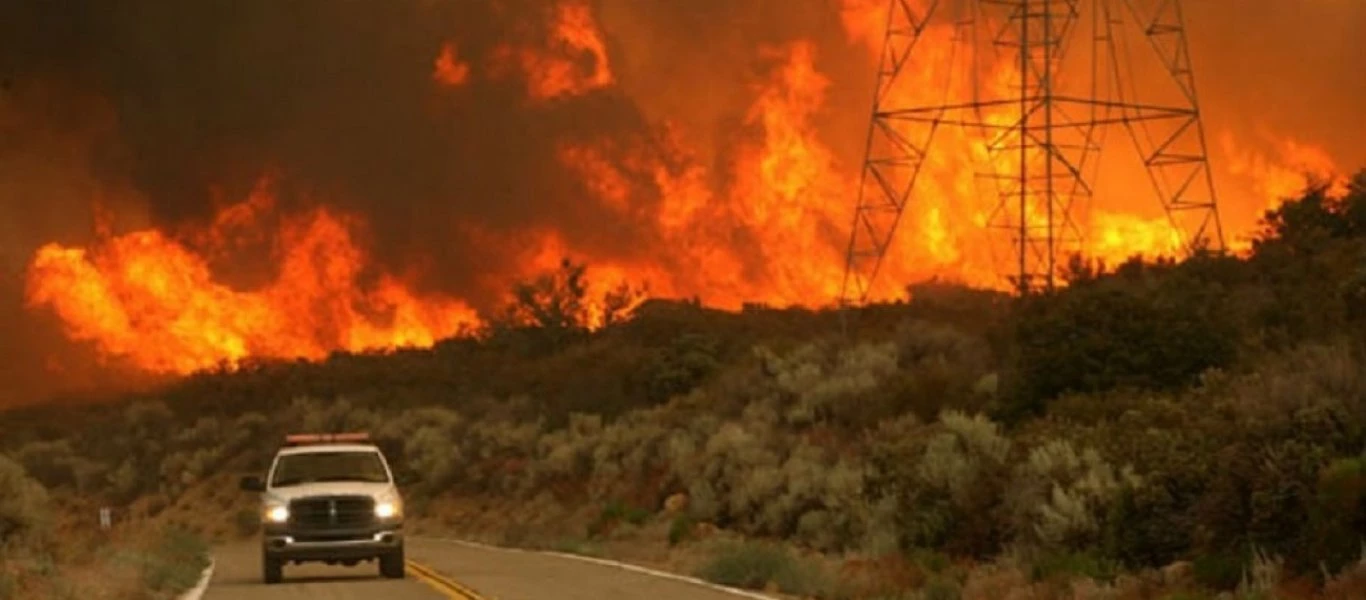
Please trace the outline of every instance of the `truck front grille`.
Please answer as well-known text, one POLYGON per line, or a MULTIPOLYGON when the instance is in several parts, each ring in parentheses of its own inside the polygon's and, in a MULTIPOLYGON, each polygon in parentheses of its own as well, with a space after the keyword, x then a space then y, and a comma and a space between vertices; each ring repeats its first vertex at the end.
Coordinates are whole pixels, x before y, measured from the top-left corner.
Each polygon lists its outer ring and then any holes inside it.
POLYGON ((367 496, 316 496, 292 500, 289 506, 290 524, 301 529, 332 529, 362 527, 372 524, 375 520, 373 499, 367 496))
POLYGON ((335 533, 319 532, 321 533, 304 533, 293 536, 294 541, 300 543, 333 542, 368 541, 374 540, 374 535, 367 533, 353 533, 349 532, 335 533))

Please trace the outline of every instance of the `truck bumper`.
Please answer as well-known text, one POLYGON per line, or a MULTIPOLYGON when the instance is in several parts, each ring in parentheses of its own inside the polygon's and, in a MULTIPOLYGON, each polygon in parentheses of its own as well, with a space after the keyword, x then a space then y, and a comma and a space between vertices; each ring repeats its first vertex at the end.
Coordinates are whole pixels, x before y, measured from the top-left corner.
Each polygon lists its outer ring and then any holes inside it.
POLYGON ((385 528, 353 531, 304 532, 266 531, 263 540, 263 554, 270 558, 294 562, 372 559, 402 550, 404 541, 402 532, 398 529, 385 528))

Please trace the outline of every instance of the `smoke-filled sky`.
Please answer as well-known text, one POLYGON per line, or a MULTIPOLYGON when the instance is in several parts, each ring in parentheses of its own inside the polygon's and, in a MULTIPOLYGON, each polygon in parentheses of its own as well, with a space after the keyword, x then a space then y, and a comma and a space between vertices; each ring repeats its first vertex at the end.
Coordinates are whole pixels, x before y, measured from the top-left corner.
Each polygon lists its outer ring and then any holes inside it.
MULTIPOLYGON (((57 354, 78 351, 52 339, 60 329, 50 310, 23 307, 24 280, 37 248, 51 241, 77 248, 94 241, 93 205, 105 206, 117 233, 154 227, 174 234, 207 227, 224 206, 241 201, 268 176, 278 213, 288 216, 320 205, 355 218, 354 243, 373 254, 375 270, 403 275, 413 294, 438 294, 486 310, 508 286, 557 251, 612 263, 619 271, 673 274, 658 289, 730 302, 750 294, 764 301, 826 303, 829 277, 801 279, 810 262, 838 256, 854 199, 828 195, 781 210, 785 201, 840 188, 837 182, 858 172, 873 76, 872 52, 846 17, 877 0, 151 0, 19 0, 0 7, 0 356, 0 378, 34 390, 57 354)), ((1359 73, 1366 56, 1366 3, 1353 0, 1190 0, 1184 3, 1216 182, 1244 225, 1267 203, 1267 172, 1366 167, 1366 80, 1359 73)), ((261 254, 209 261, 224 284, 249 289, 278 277, 261 254)))

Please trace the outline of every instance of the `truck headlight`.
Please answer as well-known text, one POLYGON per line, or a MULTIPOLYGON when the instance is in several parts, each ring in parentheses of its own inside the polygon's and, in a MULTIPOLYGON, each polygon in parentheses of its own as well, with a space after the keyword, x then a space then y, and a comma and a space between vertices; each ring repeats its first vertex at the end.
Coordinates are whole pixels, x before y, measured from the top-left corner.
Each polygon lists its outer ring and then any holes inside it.
POLYGON ((375 515, 382 519, 390 518, 398 515, 400 511, 396 502, 380 502, 375 505, 375 515))
POLYGON ((268 508, 265 515, 267 520, 274 523, 283 523, 287 521, 289 517, 289 509, 285 506, 275 506, 268 508))

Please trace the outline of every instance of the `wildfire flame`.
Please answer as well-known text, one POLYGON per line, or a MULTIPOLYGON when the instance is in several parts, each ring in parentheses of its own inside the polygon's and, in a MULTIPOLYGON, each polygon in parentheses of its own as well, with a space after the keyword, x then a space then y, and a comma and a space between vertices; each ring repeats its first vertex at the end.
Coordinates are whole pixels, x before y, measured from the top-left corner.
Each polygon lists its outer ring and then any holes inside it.
MULTIPOLYGON (((818 69, 818 47, 811 41, 797 40, 761 49, 764 66, 724 161, 700 159, 703 153, 677 124, 663 121, 639 136, 557 141, 556 159, 580 180, 586 198, 643 230, 640 237, 665 250, 632 254, 576 247, 564 233, 547 225, 500 231, 471 222, 455 225, 458 234, 483 246, 513 249, 515 272, 480 274, 487 289, 556 269, 567 255, 588 264, 589 297, 602 298, 622 284, 645 284, 654 296, 702 298, 709 305, 734 309, 751 302, 779 305, 813 305, 833 302, 840 292, 854 200, 858 191, 858 164, 838 155, 821 137, 817 123, 826 107, 832 79, 818 69)), ((333 351, 426 346, 479 324, 478 314, 461 299, 415 292, 413 278, 385 272, 369 278, 373 267, 353 233, 365 225, 360 219, 322 206, 300 214, 279 215, 267 180, 246 200, 223 208, 208 227, 175 235, 155 229, 100 234, 90 247, 43 245, 32 260, 26 293, 30 306, 52 309, 66 324, 69 335, 149 371, 183 373, 251 357, 320 358, 333 351), (211 266, 217 257, 263 240, 273 244, 278 268, 269 283, 246 292, 225 284, 211 266)), ((891 282, 875 299, 904 295, 899 285, 931 278, 1004 288, 1001 257, 989 251, 997 232, 989 229, 995 199, 978 192, 976 174, 986 167, 1008 175, 1014 158, 991 154, 970 132, 948 131, 935 143, 966 148, 965 153, 937 152, 928 159, 879 278, 891 282)), ((604 36, 590 5, 582 0, 565 0, 554 5, 548 38, 535 44, 504 44, 493 52, 488 75, 519 77, 532 104, 579 96, 617 85, 604 36)), ((1234 174, 1256 179, 1257 206, 1237 207, 1244 219, 1224 219, 1247 231, 1260 211, 1303 187, 1305 171, 1326 176, 1336 170, 1327 154, 1305 143, 1285 142, 1278 157, 1244 151, 1231 136, 1220 137, 1234 174)), ((1172 255, 1181 247, 1180 233, 1166 219, 1124 210, 1122 201, 1092 208, 1086 215, 1084 253, 1113 264, 1136 254, 1172 255)), ((886 4, 883 0, 844 0, 840 12, 848 39, 866 45, 870 73, 881 50, 886 4)), ((431 84, 442 90, 469 84, 472 69, 447 42, 431 61, 431 84)), ((907 104, 930 104, 942 87, 932 70, 911 72, 907 104)), ((931 61, 943 59, 953 32, 929 28, 920 44, 931 61)), ((1018 73, 1004 64, 986 84, 1005 94, 1018 83, 1018 73)), ((1148 181, 1135 179, 1113 187, 1147 191, 1148 181)), ((603 323, 603 308, 589 307, 591 324, 603 323)), ((1013 116, 1003 111, 988 118, 1007 123, 1013 116)))
MULTIPOLYGON (((1348 193, 1348 178, 1342 175, 1332 158, 1322 149, 1295 139, 1277 139, 1278 156, 1268 156, 1251 150, 1238 143, 1232 134, 1226 133, 1219 140, 1229 158, 1229 171, 1233 174, 1252 178, 1257 197, 1264 199, 1266 203, 1262 208, 1271 210, 1283 200, 1295 196, 1311 184, 1320 183, 1328 186, 1328 196, 1341 197, 1348 193)), ((1262 134, 1266 139, 1273 136, 1262 134)))
POLYGON ((175 239, 158 230, 144 230, 104 237, 88 249, 48 244, 39 249, 29 271, 27 294, 29 305, 51 308, 66 324, 70 337, 95 343, 102 353, 127 360, 145 370, 164 373, 186 373, 223 364, 234 365, 247 357, 322 358, 338 348, 355 351, 429 345, 478 322, 475 312, 458 300, 418 295, 393 274, 383 273, 368 289, 360 283, 368 259, 352 237, 349 220, 325 208, 283 219, 275 236, 278 272, 273 281, 257 291, 237 291, 215 280, 206 256, 242 239, 233 232, 250 231, 274 208, 268 185, 263 184, 247 200, 221 211, 210 228, 189 235, 197 244, 175 239))
POLYGON ((494 72, 507 72, 509 63, 515 63, 525 77, 528 93, 532 100, 543 101, 566 96, 576 96, 614 84, 614 77, 609 66, 606 47, 590 6, 584 1, 572 0, 555 4, 550 39, 546 40, 549 52, 533 47, 501 46, 494 55, 494 72), (586 70, 583 65, 584 58, 590 62, 586 70))

